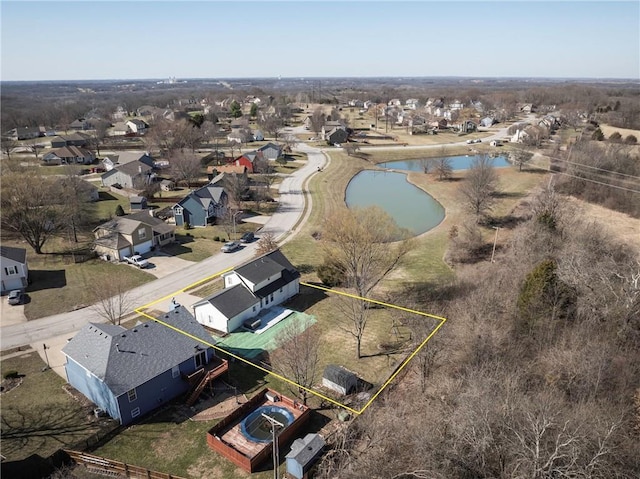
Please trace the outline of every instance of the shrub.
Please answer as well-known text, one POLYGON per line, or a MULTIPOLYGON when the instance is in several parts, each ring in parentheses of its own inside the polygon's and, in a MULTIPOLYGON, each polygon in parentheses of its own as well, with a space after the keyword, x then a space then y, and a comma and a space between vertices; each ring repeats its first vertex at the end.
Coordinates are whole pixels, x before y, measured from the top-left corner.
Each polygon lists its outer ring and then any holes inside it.
POLYGON ((600 128, 597 128, 593 133, 591 137, 592 140, 600 141, 604 140, 604 135, 600 128))
POLYGON ((12 370, 5 372, 4 376, 4 379, 15 379, 19 377, 18 371, 12 370))
POLYGON ((620 133, 616 131, 617 132, 612 133, 609 138, 609 141, 616 142, 621 141, 622 137, 620 133))
POLYGON ((637 139, 636 136, 632 135, 628 135, 624 140, 626 144, 635 144, 637 143, 637 139))
POLYGON ((317 267, 316 271, 319 278, 325 286, 332 287, 339 286, 345 282, 345 272, 343 267, 339 263, 334 260, 326 257, 324 263, 317 267))
POLYGON ((124 216, 125 214, 124 210, 122 206, 123 205, 117 205, 116 209, 115 210, 115 215, 118 216, 124 216))
POLYGON ((217 242, 220 241, 220 237, 218 236, 214 236, 213 239, 213 241, 217 242))

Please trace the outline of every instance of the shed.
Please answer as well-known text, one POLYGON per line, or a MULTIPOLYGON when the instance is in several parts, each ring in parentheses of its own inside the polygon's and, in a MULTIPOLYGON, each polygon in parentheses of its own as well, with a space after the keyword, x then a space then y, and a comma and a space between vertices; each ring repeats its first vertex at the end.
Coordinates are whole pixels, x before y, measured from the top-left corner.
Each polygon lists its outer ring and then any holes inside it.
POLYGON ((140 210, 147 209, 147 198, 142 196, 133 196, 131 197, 130 198, 130 207, 132 211, 136 210, 140 210))
POLYGON ((327 365, 324 371, 322 382, 323 386, 340 393, 344 395, 349 394, 355 390, 357 386, 358 380, 357 376, 355 374, 340 366, 334 365, 327 365))
POLYGON ((286 456, 286 461, 287 473, 296 479, 303 479, 307 477, 307 474, 322 452, 325 442, 323 438, 317 434, 308 434, 302 439, 296 439, 291 446, 291 450, 286 456))
POLYGON ((171 191, 175 189, 175 183, 171 180, 167 179, 165 179, 160 182, 160 187, 162 191, 171 191))

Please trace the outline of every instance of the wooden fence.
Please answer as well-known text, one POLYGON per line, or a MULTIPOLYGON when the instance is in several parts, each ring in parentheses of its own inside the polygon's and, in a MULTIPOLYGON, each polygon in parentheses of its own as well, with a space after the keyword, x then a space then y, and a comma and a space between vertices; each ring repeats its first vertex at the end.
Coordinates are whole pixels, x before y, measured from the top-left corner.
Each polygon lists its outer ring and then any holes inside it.
POLYGON ((170 474, 150 470, 145 468, 132 465, 81 452, 70 450, 64 450, 75 464, 84 466, 89 471, 93 473, 111 476, 120 476, 132 479, 184 479, 184 478, 170 474))

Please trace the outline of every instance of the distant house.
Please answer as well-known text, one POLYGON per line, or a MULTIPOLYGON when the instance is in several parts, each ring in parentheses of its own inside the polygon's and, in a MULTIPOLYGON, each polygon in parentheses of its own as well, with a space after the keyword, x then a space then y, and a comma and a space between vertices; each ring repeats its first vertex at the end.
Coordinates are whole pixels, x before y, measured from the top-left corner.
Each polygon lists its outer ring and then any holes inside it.
POLYGON ((448 122, 445 118, 442 118, 431 121, 428 124, 430 127, 440 129, 444 129, 448 127, 448 122))
POLYGON ((524 130, 518 129, 515 134, 511 137, 509 141, 512 143, 521 143, 530 135, 524 130))
POLYGON ((159 219, 152 216, 146 210, 124 216, 116 217, 109 221, 100 225, 93 230, 95 235, 94 250, 105 259, 109 261, 122 261, 125 256, 148 253, 152 248, 161 247, 175 241, 175 227, 166 223, 159 219))
POLYGON ((67 146, 72 146, 83 147, 87 145, 89 141, 87 136, 83 134, 79 133, 73 133, 69 135, 59 136, 55 136, 50 139, 51 148, 61 148, 67 146))
POLYGON ((464 104, 460 101, 459 100, 455 100, 447 106, 451 110, 459 110, 464 108, 464 104))
POLYGON ((228 202, 228 196, 223 187, 217 186, 207 185, 192 192, 172 207, 176 226, 181 226, 188 224, 192 227, 204 227, 215 222, 217 218, 221 218, 226 214, 228 202))
POLYGON ((3 294, 12 290, 27 288, 28 282, 28 267, 26 255, 26 249, 17 247, 1 246, 0 251, 1 285, 1 293, 3 294))
POLYGON ((95 155, 89 150, 80 147, 72 146, 65 146, 60 148, 57 148, 43 155, 41 160, 44 164, 49 165, 74 164, 91 164, 95 159, 95 155))
POLYGON ((243 154, 234 160, 234 164, 246 167, 248 173, 254 173, 255 171, 256 162, 264 158, 261 152, 254 150, 255 151, 250 151, 243 154))
POLYGON ((283 152, 281 146, 270 142, 264 145, 257 149, 258 153, 260 153, 265 160, 276 160, 281 157, 283 152))
POLYGON ((205 326, 224 332, 231 332, 241 327, 244 322, 255 317, 263 310, 280 304, 288 300, 299 292, 299 282, 300 274, 278 249, 250 261, 230 272, 223 274, 224 288, 210 296, 194 304, 193 309, 197 321, 205 326))
POLYGON ((347 130, 343 127, 337 127, 324 134, 324 138, 328 144, 332 145, 345 143, 348 138, 348 134, 347 130))
POLYGON ((163 191, 172 191, 174 190, 176 186, 174 181, 167 179, 165 179, 160 182, 160 189, 163 191))
POLYGON ((103 186, 112 186, 117 185, 128 188, 138 188, 150 183, 155 174, 153 170, 154 160, 145 152, 123 152, 118 155, 111 155, 103 159, 102 163, 106 171, 101 178, 103 186))
POLYGON ((127 135, 130 131, 128 127, 125 123, 124 121, 117 121, 112 128, 110 134, 110 136, 123 136, 127 135))
POLYGON ((490 117, 484 117, 480 122, 480 126, 485 127, 490 127, 497 122, 496 121, 494 118, 490 117))
POLYGON ((19 127, 8 131, 3 135, 6 137, 15 141, 18 140, 23 140, 36 138, 40 137, 44 135, 40 128, 41 127, 19 127))
POLYGON ((81 118, 74 120, 69 126, 70 129, 77 130, 89 130, 93 128, 93 126, 90 120, 84 118, 81 118))
POLYGON ((218 358, 210 345, 213 339, 183 306, 178 306, 171 311, 157 318, 127 329, 119 325, 88 323, 65 346, 62 351, 66 358, 65 371, 68 383, 81 393, 112 418, 126 425, 151 412, 173 399, 190 391, 196 394, 209 382, 225 373, 228 369, 227 361, 218 358))
POLYGON ((208 176, 210 179, 219 174, 224 173, 236 175, 247 176, 247 167, 236 162, 224 165, 208 166, 207 171, 208 176))
POLYGON ((470 120, 465 120, 458 125, 458 128, 460 132, 469 133, 477 131, 477 125, 474 121, 470 120))
POLYGON ((146 130, 148 128, 148 124, 142 120, 138 119, 132 119, 125 122, 125 124, 131 133, 139 134, 143 134, 146 130))
POLYGON ((253 139, 256 141, 264 141, 264 135, 261 130, 256 130, 253 134, 253 139))
POLYGON ((530 103, 524 103, 526 104, 521 104, 517 106, 522 113, 529 114, 536 111, 536 106, 530 103))
POLYGON ((329 364, 331 365, 327 365, 323 373, 322 381, 322 385, 330 389, 343 395, 348 395, 355 391, 358 383, 358 379, 356 375, 350 371, 340 366, 329 364))

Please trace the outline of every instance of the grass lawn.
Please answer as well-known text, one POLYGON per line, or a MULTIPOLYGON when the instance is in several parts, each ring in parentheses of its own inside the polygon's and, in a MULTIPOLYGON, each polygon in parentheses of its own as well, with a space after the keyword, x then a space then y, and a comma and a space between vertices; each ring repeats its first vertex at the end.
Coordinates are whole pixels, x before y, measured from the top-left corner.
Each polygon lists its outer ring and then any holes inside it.
MULTIPOLYGON (((78 401, 63 389, 66 383, 60 376, 50 369, 43 371, 46 365, 35 351, 16 357, 2 360, 1 365, 3 376, 9 371, 17 371, 22 377, 19 386, 2 393, 2 421, 0 426, 2 437, 2 453, 9 461, 23 459, 35 453, 45 458, 60 448, 73 448, 78 442, 86 439, 106 425, 102 420, 102 427, 93 415, 93 405, 86 400, 78 401)), ((5 379, 2 387, 10 387, 5 379)), ((108 422, 113 427, 113 422, 108 422)))

